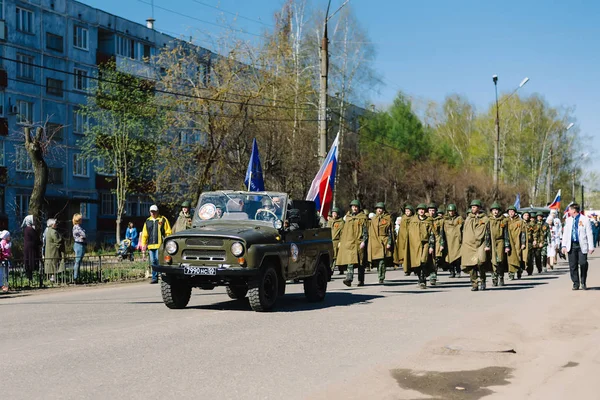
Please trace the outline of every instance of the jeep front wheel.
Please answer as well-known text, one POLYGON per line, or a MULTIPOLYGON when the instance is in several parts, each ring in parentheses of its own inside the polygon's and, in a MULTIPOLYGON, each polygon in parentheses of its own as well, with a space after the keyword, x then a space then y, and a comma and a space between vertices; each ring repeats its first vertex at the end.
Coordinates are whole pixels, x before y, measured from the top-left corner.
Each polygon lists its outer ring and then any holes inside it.
POLYGON ((269 266, 262 271, 258 278, 250 283, 250 287, 248 291, 248 296, 251 308, 255 311, 261 312, 270 310, 274 307, 278 294, 278 277, 275 268, 269 266))
POLYGON ((324 300, 326 293, 327 288, 327 284, 329 277, 328 267, 321 260, 316 268, 315 273, 312 277, 304 278, 304 292, 307 299, 311 302, 319 302, 324 300))
POLYGON ((228 295, 231 299, 238 300, 242 300, 245 298, 248 291, 247 287, 243 286, 226 286, 226 291, 228 295))
POLYGON ((164 304, 171 309, 182 309, 186 307, 190 299, 192 288, 187 281, 176 279, 163 279, 161 282, 161 292, 164 304))

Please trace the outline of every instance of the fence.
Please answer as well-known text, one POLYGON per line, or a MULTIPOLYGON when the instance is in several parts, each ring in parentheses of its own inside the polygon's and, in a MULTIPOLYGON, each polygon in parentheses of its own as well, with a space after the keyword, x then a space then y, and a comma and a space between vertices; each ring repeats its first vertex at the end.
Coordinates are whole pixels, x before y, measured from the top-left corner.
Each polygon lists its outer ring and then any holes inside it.
MULTIPOLYGON (((8 275, 8 285, 11 290, 53 287, 75 284, 74 275, 74 267, 75 257, 71 256, 58 259, 39 259, 34 261, 29 278, 24 260, 11 260, 8 275)), ((117 256, 94 256, 90 255, 82 258, 80 265, 77 283, 86 284, 102 283, 143 279, 147 276, 149 269, 148 261, 125 261, 117 256)))

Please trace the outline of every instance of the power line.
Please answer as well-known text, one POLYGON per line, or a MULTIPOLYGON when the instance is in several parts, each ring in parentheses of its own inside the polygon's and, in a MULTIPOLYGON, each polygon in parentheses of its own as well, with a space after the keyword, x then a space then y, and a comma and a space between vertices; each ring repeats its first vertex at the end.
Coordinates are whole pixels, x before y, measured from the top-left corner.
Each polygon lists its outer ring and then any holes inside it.
POLYGON ((265 22, 240 15, 239 13, 236 13, 229 11, 224 10, 216 6, 211 5, 205 3, 198 0, 191 0, 194 2, 219 11, 228 14, 233 15, 239 18, 249 21, 261 24, 266 26, 273 27, 273 25, 265 23, 265 22))
MULTIPOLYGON (((311 109, 307 108, 291 107, 287 106, 263 104, 259 103, 250 103, 224 99, 219 99, 177 92, 154 88, 153 92, 164 94, 182 97, 229 104, 251 106, 276 109, 310 111, 311 109)), ((0 60, 4 60, 30 66, 37 68, 65 74, 77 77, 81 76, 73 72, 55 68, 22 61, 2 56, 0 56, 0 60)), ((85 78, 95 80, 99 82, 110 83, 131 88, 136 88, 138 86, 89 75, 85 78)), ((142 77, 136 76, 136 78, 143 79, 156 83, 160 83, 160 81, 148 79, 142 77)))

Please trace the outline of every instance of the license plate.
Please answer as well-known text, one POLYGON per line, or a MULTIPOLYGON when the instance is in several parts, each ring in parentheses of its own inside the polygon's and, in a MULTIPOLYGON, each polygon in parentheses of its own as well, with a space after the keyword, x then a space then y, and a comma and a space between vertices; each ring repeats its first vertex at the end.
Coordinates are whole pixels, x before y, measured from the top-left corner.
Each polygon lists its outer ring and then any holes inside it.
POLYGON ((188 266, 183 266, 184 274, 189 275, 216 275, 217 268, 213 267, 208 267, 188 266))

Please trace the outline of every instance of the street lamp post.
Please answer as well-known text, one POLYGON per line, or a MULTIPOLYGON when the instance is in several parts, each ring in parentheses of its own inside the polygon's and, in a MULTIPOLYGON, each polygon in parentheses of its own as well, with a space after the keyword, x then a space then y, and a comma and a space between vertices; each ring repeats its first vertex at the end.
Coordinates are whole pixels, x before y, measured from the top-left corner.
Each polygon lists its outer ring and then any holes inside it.
POLYGON ((495 86, 496 110, 496 118, 495 122, 496 130, 496 137, 494 143, 494 169, 493 174, 494 196, 494 200, 497 200, 499 192, 499 179, 500 159, 499 154, 500 130, 499 107, 501 104, 505 102, 511 97, 522 87, 530 80, 527 76, 521 81, 519 85, 509 96, 504 99, 502 103, 499 103, 498 96, 498 90, 497 85, 498 79, 498 75, 493 75, 493 82, 495 86))

